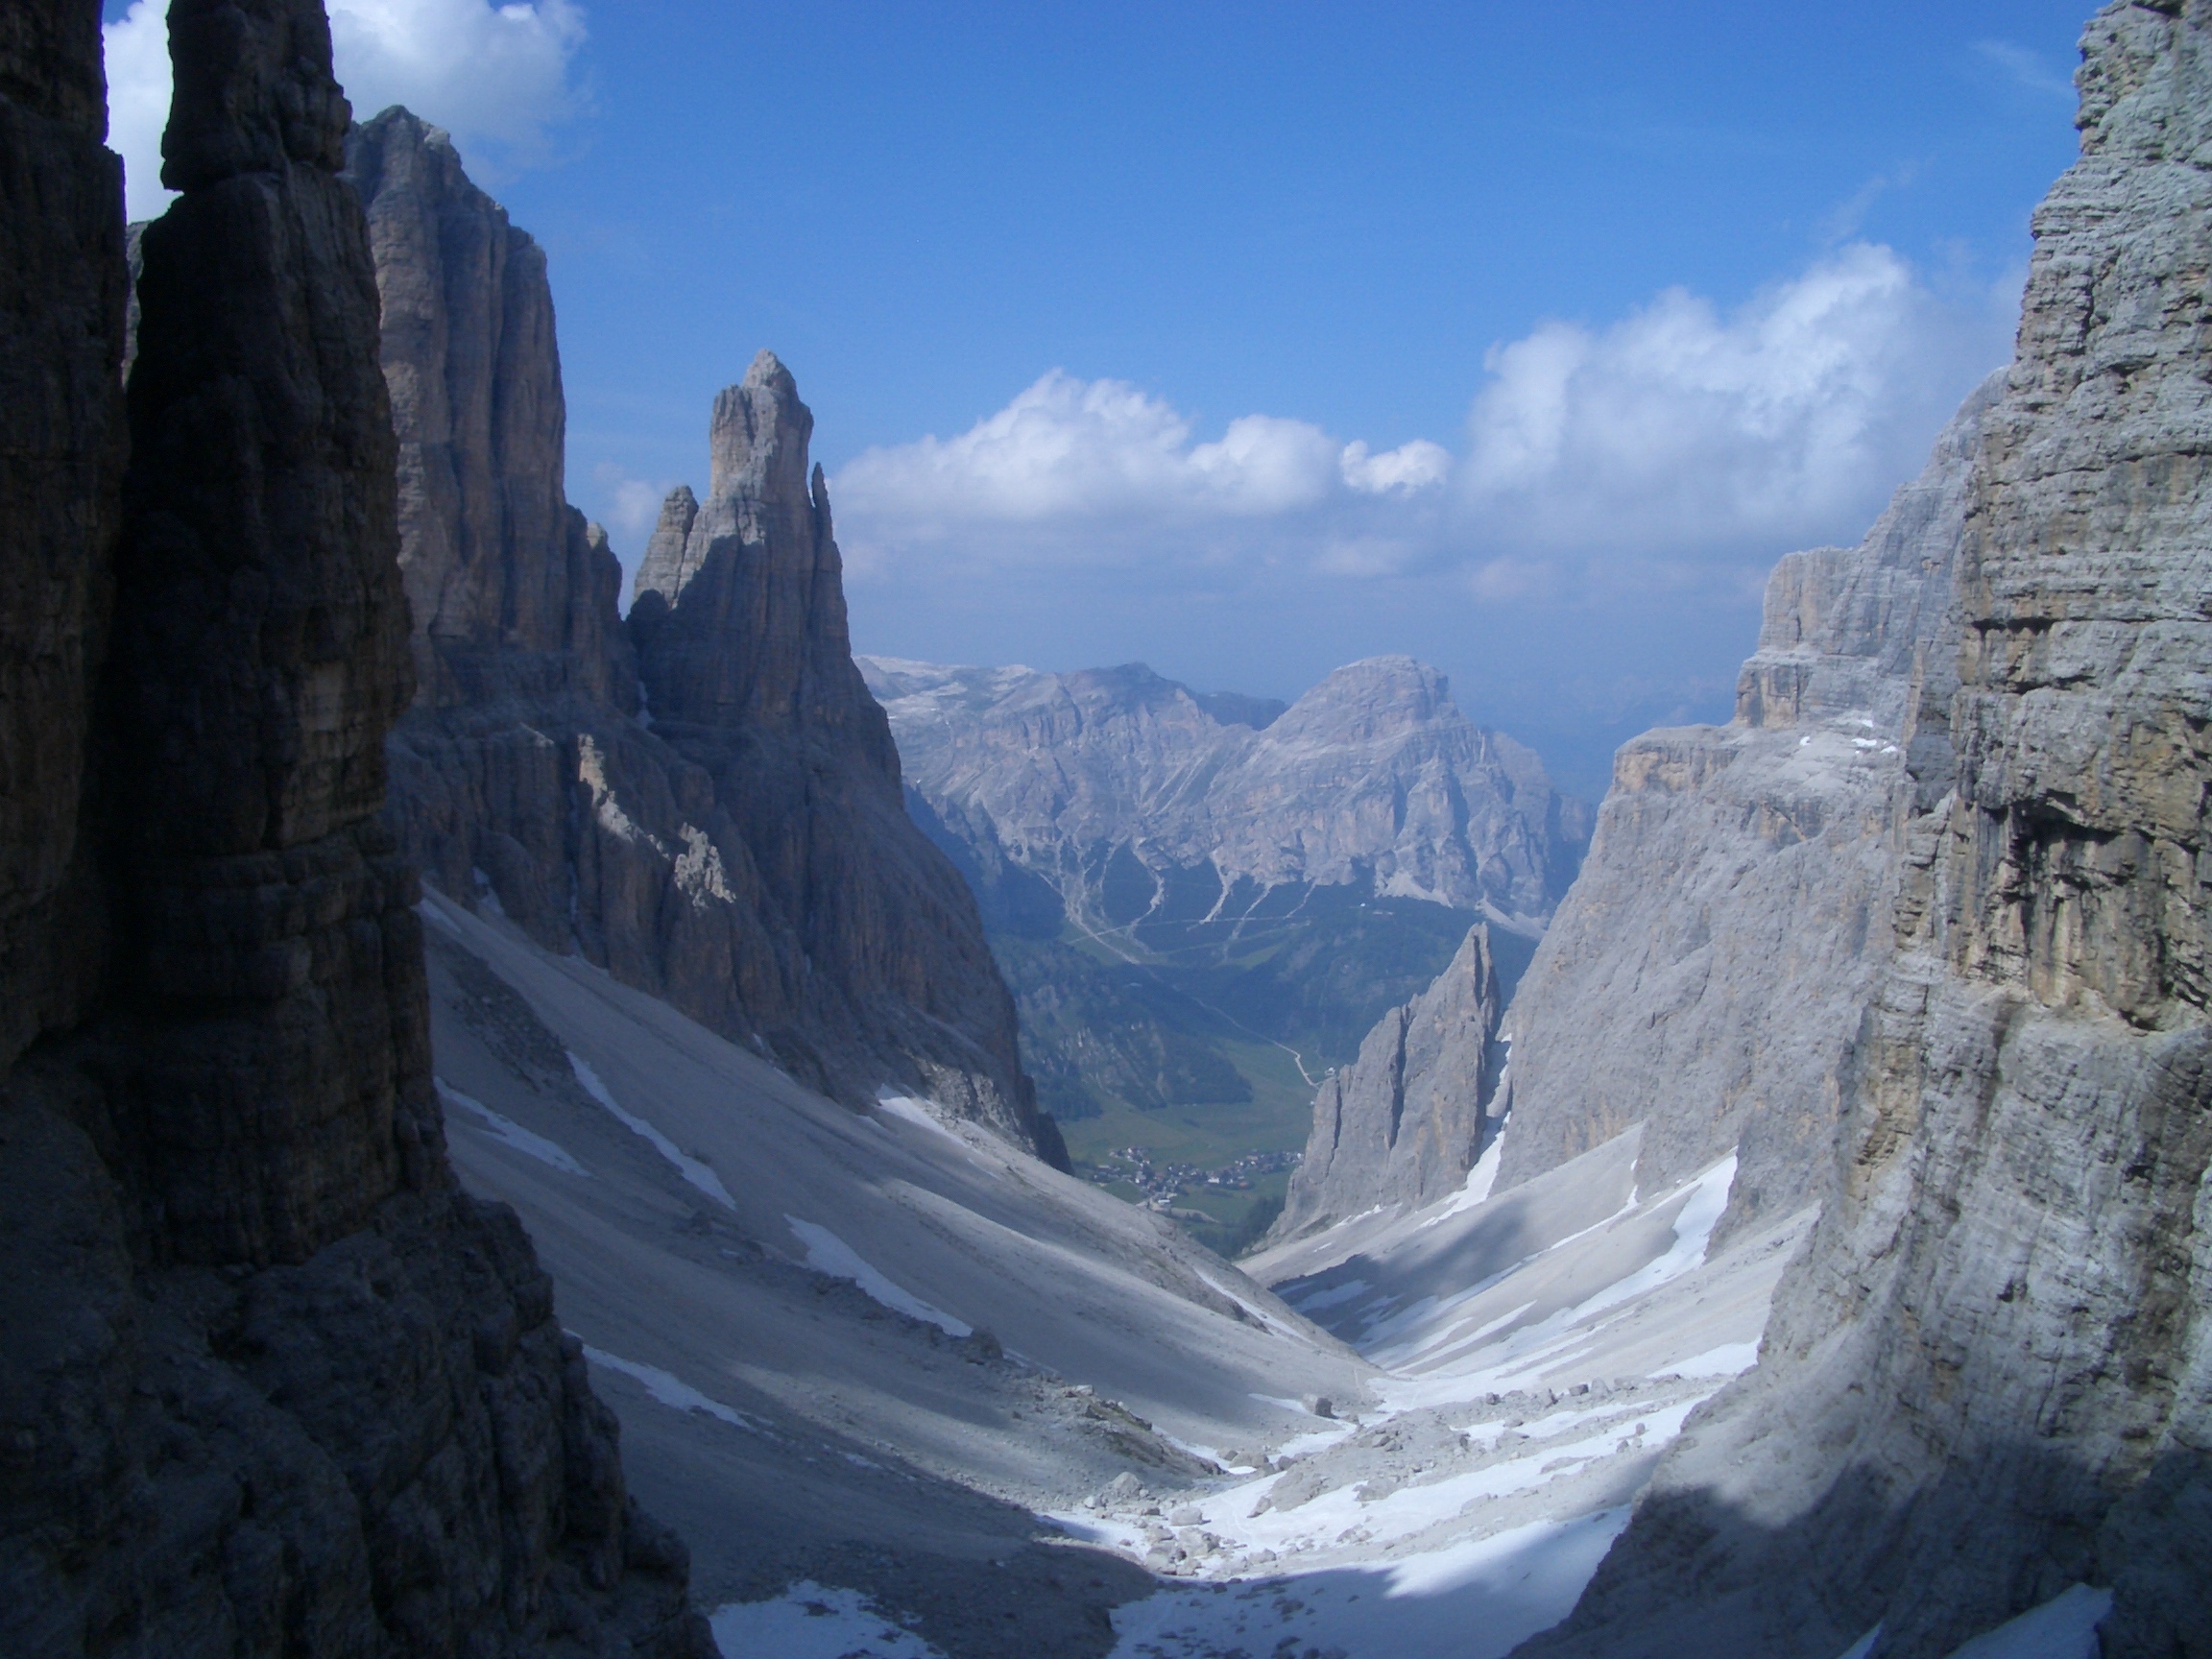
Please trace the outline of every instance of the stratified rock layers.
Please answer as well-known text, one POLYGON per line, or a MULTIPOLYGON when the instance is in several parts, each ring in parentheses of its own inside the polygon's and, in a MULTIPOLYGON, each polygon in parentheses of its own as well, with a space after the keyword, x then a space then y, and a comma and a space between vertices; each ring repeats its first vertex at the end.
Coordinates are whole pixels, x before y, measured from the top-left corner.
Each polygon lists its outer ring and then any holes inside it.
MULTIPOLYGON (((366 207, 383 301, 383 358, 399 443, 401 565, 413 609, 420 694, 392 737, 393 819, 407 856, 457 900, 496 905, 546 948, 574 950, 723 1033, 758 1044, 805 1083, 856 1101, 888 1085, 927 1094, 1058 1162, 1065 1155, 1019 1064, 1013 1009, 960 878, 903 815, 895 750, 851 660, 838 559, 825 496, 805 459, 811 418, 772 355, 717 400, 710 438, 715 479, 703 508, 686 489, 673 545, 684 570, 652 578, 627 630, 618 615, 619 567, 605 540, 564 501, 565 410, 544 256, 464 174, 445 134, 396 108, 354 130, 347 170, 366 207)), ((667 515, 646 568, 661 571, 667 515)))
POLYGON ((1364 1041, 1357 1062, 1325 1080, 1316 1097, 1314 1125, 1301 1165, 1290 1179, 1283 1214, 1269 1237, 1282 1240, 1380 1206, 1418 1208, 1460 1187, 1483 1146, 1490 1102, 1502 1070, 1498 1032, 1503 1000, 1486 925, 1477 925, 1447 969, 1425 994, 1385 1015, 1364 1041))
POLYGON ((0 471, 9 574, 0 601, 5 1036, 0 1068, 0 1646, 12 1654, 704 1654, 706 1630, 685 1605, 683 1547, 627 1504, 614 1436, 516 1218, 454 1188, 430 1091, 426 999, 412 878, 381 826, 386 728, 408 692, 388 411, 376 359, 376 298, 360 207, 335 175, 349 110, 331 75, 328 23, 313 0, 176 0, 169 12, 178 82, 164 176, 184 195, 144 237, 143 317, 130 394, 131 469, 119 478, 124 265, 119 170, 104 149, 98 8, 45 0, 12 8, 0 36, 0 222, 11 254, 0 287, 11 431, 0 471))
POLYGON ((1913 756, 1923 811, 1903 829, 1895 953, 1846 1069, 1834 1197, 1778 1293, 1759 1368, 1694 1419, 1572 1620, 1531 1652, 1831 1656, 1880 1623, 1875 1655, 1931 1656, 2080 1580, 2115 1592, 2100 1635, 2106 1659, 2212 1653, 2212 1052, 2206 965, 2212 947, 2204 795, 2212 771, 2212 386, 2204 377, 2205 273, 2212 256, 2212 4, 2108 6, 2084 36, 2081 156, 2040 208, 2016 362, 1987 416, 1956 582, 1961 633, 1955 695, 1930 676, 1918 715, 1947 740, 1913 756))

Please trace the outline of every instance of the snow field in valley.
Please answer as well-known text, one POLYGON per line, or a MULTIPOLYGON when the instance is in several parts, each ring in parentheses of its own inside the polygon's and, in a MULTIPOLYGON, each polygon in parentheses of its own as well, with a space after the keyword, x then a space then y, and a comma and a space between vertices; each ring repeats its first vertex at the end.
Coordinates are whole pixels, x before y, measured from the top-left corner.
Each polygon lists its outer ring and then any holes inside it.
POLYGON ((1176 1492, 1111 1489, 1053 1517, 1074 1537, 1126 1553, 1161 1576, 1190 1581, 1117 1611, 1117 1659, 1177 1659, 1274 1650, 1279 1643, 1347 1659, 1477 1659, 1502 1653, 1569 1612, 1662 1454, 1697 1406, 1755 1360, 1770 1290, 1809 1218, 1796 1216, 1714 1254, 1710 1244, 1735 1172, 1732 1156, 1673 1190, 1646 1197, 1637 1190, 1635 1134, 1498 1198, 1461 1193, 1413 1214, 1364 1217, 1246 1264, 1288 1303, 1387 1368, 1368 1387, 1379 1406, 1285 1441, 1252 1477, 1176 1492))
POLYGON ((964 1650, 961 1621, 1008 1620, 1063 1598, 1037 1652, 1109 1607, 1126 1659, 1339 1650, 1350 1659, 1467 1658, 1471 1631, 1503 1651, 1568 1612, 1662 1453, 1698 1404, 1755 1359, 1770 1290, 1803 1228, 1802 1216, 1711 1246, 1733 1171, 1725 1161, 1663 1193, 1639 1190, 1636 1130, 1535 1181, 1498 1193, 1494 1143, 1462 1191, 1422 1213, 1375 1213, 1229 1267, 1162 1222, 1013 1153, 980 1130, 889 1090, 866 1112, 824 1100, 641 994, 430 897, 439 1068, 464 1180, 522 1213, 623 1433, 634 1491, 685 1534, 726 1653, 924 1659, 964 1650), (924 1562, 911 1580, 842 1577, 864 1560, 924 1562), (1083 1558, 1082 1544, 1109 1551, 1077 1575, 1033 1557, 1083 1558))

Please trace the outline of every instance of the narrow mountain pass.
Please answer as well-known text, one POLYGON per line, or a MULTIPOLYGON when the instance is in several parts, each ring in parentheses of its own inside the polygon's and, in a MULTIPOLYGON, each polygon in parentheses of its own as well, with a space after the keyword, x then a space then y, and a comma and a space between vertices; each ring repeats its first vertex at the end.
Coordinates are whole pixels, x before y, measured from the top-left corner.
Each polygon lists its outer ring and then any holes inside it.
POLYGON ((622 1423, 633 1489, 690 1542, 693 1580, 729 1653, 825 1651, 919 1655, 1258 1653, 1459 1654, 1473 1626, 1500 1652, 1564 1615, 1688 1413, 1755 1357, 1769 1289, 1804 1225, 1801 1215, 1708 1254, 1733 1162, 1664 1191, 1639 1191, 1635 1131, 1548 1175, 1493 1197, 1496 1142, 1458 1191, 1423 1209, 1379 1210, 1231 1266, 1164 1218, 1055 1171, 923 1100, 888 1093, 868 1112, 813 1095, 752 1053, 591 967, 433 894, 423 899, 441 1090, 455 1166, 472 1190, 515 1204, 558 1277, 559 1316, 622 1423))

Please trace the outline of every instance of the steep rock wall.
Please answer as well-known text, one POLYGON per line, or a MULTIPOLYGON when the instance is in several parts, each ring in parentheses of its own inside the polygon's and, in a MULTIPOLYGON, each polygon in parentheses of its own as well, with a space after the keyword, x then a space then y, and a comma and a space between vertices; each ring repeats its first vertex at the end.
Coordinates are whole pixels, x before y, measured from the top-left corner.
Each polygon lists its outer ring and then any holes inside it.
POLYGON ((1419 1208, 1461 1187, 1482 1148, 1489 1123, 1486 1114, 1503 1070, 1498 1030, 1503 1004, 1487 925, 1477 925, 1446 970, 1425 994, 1385 1015, 1364 1041, 1357 1063, 1329 1076, 1315 1097, 1314 1123, 1302 1163, 1291 1176, 1282 1215, 1268 1236, 1272 1241, 1287 1240, 1327 1223, 1384 1206, 1419 1208))
POLYGON ((1887 955, 1899 818, 1914 798, 1909 757, 1947 756, 1942 733, 1918 713, 1921 684, 1951 684, 1958 635, 1948 603, 1994 379, 1973 395, 1937 442, 1920 477, 1901 491, 1857 549, 1823 548, 1786 557, 1769 579, 1759 648, 1740 676, 1737 717, 1729 726, 1655 731, 1623 745, 1583 871, 1537 951, 1506 1019, 1514 1052, 1499 1185, 1506 1190, 1644 1122, 1640 1177, 1657 1188, 1676 1184, 1735 1150, 1740 1159, 1726 1229, 1789 1213, 1825 1191, 1843 1061, 1887 955))
POLYGON ((986 945, 974 899, 952 867, 906 815, 898 754, 885 717, 854 662, 826 482, 806 455, 813 422, 787 370, 764 350, 740 383, 718 395, 709 426, 710 486, 703 504, 685 488, 670 499, 639 572, 629 622, 656 735, 711 786, 712 821, 704 837, 714 878, 757 890, 756 924, 774 952, 786 1020, 848 1091, 869 1088, 871 1057, 892 1055, 935 1097, 1066 1166, 1066 1151, 1020 1063, 1014 1004, 986 945))
POLYGON ((1846 1079, 1833 1201, 1779 1290, 1759 1368, 1695 1417, 1570 1623, 1528 1652, 1833 1654, 1879 1624, 1874 1655, 1932 1656, 2080 1580, 2114 1591, 2100 1635, 2106 1659, 2212 1653, 2212 1032, 2205 974, 2212 910, 2204 836, 2212 730, 2212 387, 2204 376, 2205 272, 2212 259, 2212 5, 2110 5, 2088 27, 2080 74, 2082 155, 2040 207, 2015 366, 1989 415, 1960 562, 1958 691, 1922 693, 1954 758, 1918 781, 1932 807, 1904 826, 1895 959, 1861 1033, 1846 1079))
POLYGON ((900 812, 896 756, 852 664, 836 550, 805 472, 806 414, 781 367, 762 441, 778 465, 753 467, 747 389, 733 388, 717 402, 709 523, 695 549, 709 579, 674 612, 657 598, 633 631, 619 617, 619 566, 600 531, 565 503, 565 401, 543 254, 468 177, 445 133, 396 108, 351 131, 346 174, 364 203, 383 301, 383 359, 399 444, 399 527, 421 690, 392 734, 393 822, 405 854, 436 885, 468 904, 492 903, 548 949, 574 950, 721 1032, 757 1044, 807 1084, 859 1101, 887 1084, 926 1094, 1055 1160, 1065 1155, 1018 1062, 1012 1006, 958 878, 900 812), (653 638, 650 717, 632 637, 653 638), (721 572, 735 562, 758 587, 733 598, 721 572))
POLYGON ((0 26, 0 189, 7 190, 6 370, 33 444, 11 449, 0 506, 12 553, 1 624, 12 764, 0 773, 12 1019, 0 1088, 0 1646, 12 1654, 706 1654, 705 1627, 685 1606, 683 1546, 626 1503, 614 1434, 514 1214, 456 1190, 431 1099, 425 990, 412 879, 380 825, 385 729, 408 691, 388 414, 376 358, 376 299, 360 208, 334 174, 349 110, 331 75, 328 23, 314 0, 176 0, 170 13, 177 88, 164 176, 183 196, 144 236, 143 316, 129 398, 130 469, 118 486, 124 267, 119 169, 103 148, 98 8, 36 0, 0 26))

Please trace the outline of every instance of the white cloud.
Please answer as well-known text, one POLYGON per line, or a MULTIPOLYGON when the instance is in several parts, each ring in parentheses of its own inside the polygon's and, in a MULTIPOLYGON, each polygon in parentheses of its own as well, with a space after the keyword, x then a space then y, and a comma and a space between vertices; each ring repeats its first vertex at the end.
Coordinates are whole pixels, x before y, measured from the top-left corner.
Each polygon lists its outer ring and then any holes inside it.
POLYGON ((1344 482, 1352 489, 1374 494, 1406 493, 1443 482, 1451 470, 1451 454, 1440 445, 1425 440, 1414 440, 1395 449, 1372 456, 1364 441, 1356 441, 1343 448, 1339 463, 1344 482))
POLYGON ((134 0, 122 18, 103 26, 109 120, 108 144, 125 161, 127 217, 134 221, 157 216, 175 197, 159 185, 161 132, 166 122, 171 91, 166 25, 167 0, 134 0))
POLYGON ((2018 85, 2025 89, 2073 103, 2077 96, 2076 89, 2066 75, 2048 65, 2034 51, 2015 43, 1998 39, 1984 39, 1974 43, 1976 53, 2002 71, 2018 85))
POLYGON ((540 0, 493 5, 485 0, 329 0, 336 71, 360 119, 401 103, 423 118, 446 129, 473 163, 487 146, 507 160, 529 160, 543 153, 549 128, 577 111, 582 99, 570 77, 572 59, 586 37, 584 12, 572 0, 540 0))
POLYGON ((948 571, 1153 567, 1166 580, 1293 569, 1355 579, 1458 571, 1460 589, 1501 602, 1627 588, 1738 593, 1790 547, 1857 539, 1894 488, 1920 469, 1928 443, 1973 383, 2005 356, 2007 324, 1996 306, 1947 302, 1890 249, 1858 243, 1726 312, 1679 289, 1603 327, 1551 321, 1491 351, 1458 457, 1425 439, 1379 454, 1302 421, 1251 414, 1230 423, 1217 441, 1197 442, 1190 417, 1128 383, 1048 373, 966 433, 866 451, 833 481, 843 535, 860 579, 894 578, 916 564, 948 571))
POLYGON ((1335 481, 1340 450, 1323 432, 1305 422, 1255 415, 1232 421, 1219 441, 1192 445, 1190 422, 1166 403, 1120 380, 1081 381, 1053 370, 1018 396, 1005 408, 954 438, 869 450, 843 469, 836 496, 846 513, 892 515, 938 525, 974 517, 1025 523, 1112 516, 1148 518, 1267 516, 1312 507, 1335 481))
MULTIPOLYGON (((972 554, 989 541, 1032 555, 1051 543, 1077 561, 1149 547, 1168 554, 1178 534, 1198 536, 1200 556, 1217 565, 1227 544, 1246 546, 1285 522, 1327 522, 1338 529, 1370 499, 1432 493, 1450 472, 1449 453, 1424 440, 1377 455, 1363 442, 1346 445, 1309 422, 1257 414, 1231 421, 1218 440, 1194 444, 1191 421, 1165 401, 1120 380, 1083 381, 1053 370, 966 433, 866 451, 843 469, 833 494, 865 562, 880 543, 958 541, 972 554)), ((1358 553, 1345 566, 1371 568, 1372 558, 1358 553)))
MULTIPOLYGON (((491 5, 490 0, 329 0, 336 74, 360 119, 397 102, 449 132, 474 170, 485 178, 542 156, 553 126, 578 111, 583 99, 572 79, 573 59, 586 35, 583 10, 571 0, 491 5)), ((160 138, 171 98, 165 0, 135 0, 122 18, 103 26, 109 93, 109 145, 125 158, 128 212, 132 219, 152 217, 175 198, 159 188, 160 138)))
POLYGON ((1679 289, 1604 329, 1553 322, 1489 354, 1490 382, 1475 399, 1462 475, 1467 503, 1483 520, 1485 540, 1507 548, 1688 555, 1763 544, 1769 554, 1820 538, 1853 538, 1890 490, 1917 470, 1926 445, 1966 389, 2003 355, 1994 318, 1941 302, 1892 250, 1861 243, 1760 295, 1732 316, 1679 289))
POLYGON ((660 511, 674 484, 653 482, 632 476, 616 464, 603 463, 593 468, 592 478, 597 490, 601 509, 598 515, 618 552, 627 555, 627 562, 635 565, 658 521, 660 511))

